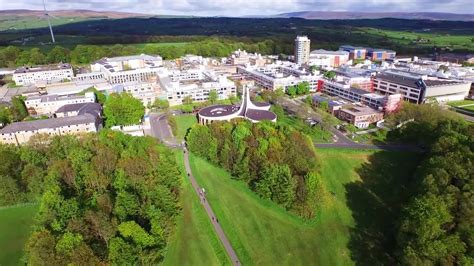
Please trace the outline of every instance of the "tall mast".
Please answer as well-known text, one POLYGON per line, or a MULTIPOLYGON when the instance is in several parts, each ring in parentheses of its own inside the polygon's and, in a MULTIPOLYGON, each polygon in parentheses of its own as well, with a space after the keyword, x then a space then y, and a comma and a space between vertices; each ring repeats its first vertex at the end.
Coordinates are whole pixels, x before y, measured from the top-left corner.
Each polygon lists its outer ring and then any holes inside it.
POLYGON ((52 43, 55 43, 54 33, 53 32, 51 24, 49 15, 46 9, 45 0, 43 0, 44 14, 46 16, 48 23, 49 27, 52 40, 52 43))

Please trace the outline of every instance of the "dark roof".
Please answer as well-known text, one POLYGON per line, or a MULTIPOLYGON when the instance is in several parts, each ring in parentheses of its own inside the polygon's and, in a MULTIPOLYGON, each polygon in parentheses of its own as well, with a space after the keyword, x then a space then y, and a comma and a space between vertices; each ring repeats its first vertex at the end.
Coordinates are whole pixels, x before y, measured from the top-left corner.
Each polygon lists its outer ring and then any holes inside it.
POLYGON ((70 64, 65 63, 63 64, 53 65, 49 65, 33 67, 21 67, 15 70, 14 73, 22 73, 37 72, 54 70, 69 69, 71 69, 72 68, 70 64))
POLYGON ((381 73, 376 75, 377 80, 378 79, 383 80, 393 83, 399 84, 403 86, 416 88, 418 87, 417 82, 421 79, 419 78, 414 78, 406 76, 388 73, 382 73, 384 72, 381 73))
POLYGON ((96 103, 77 103, 75 104, 71 104, 65 105, 59 108, 56 112, 56 113, 77 112, 79 116, 80 115, 88 113, 95 114, 99 115, 101 111, 102 108, 100 104, 96 103))
POLYGON ((270 104, 265 102, 253 102, 254 105, 258 107, 263 107, 270 106, 270 104))
POLYGON ((199 111, 199 115, 205 116, 208 117, 217 117, 229 115, 234 113, 238 111, 239 110, 239 106, 235 105, 213 105, 215 106, 211 106, 203 108, 199 111))
POLYGON ((275 119, 278 117, 273 112, 269 111, 262 110, 248 109, 246 113, 246 117, 250 118, 249 119, 257 121, 270 120, 270 121, 275 119))
POLYGON ((411 77, 407 76, 402 73, 399 74, 383 72, 375 76, 378 79, 385 80, 389 82, 399 84, 403 86, 412 87, 416 88, 419 87, 418 83, 422 80, 427 87, 436 86, 449 85, 460 84, 463 82, 452 80, 442 79, 436 78, 438 79, 422 79, 421 76, 417 78, 418 77, 411 77))
POLYGON ((5 134, 18 132, 23 131, 32 131, 47 128, 55 128, 73 125, 88 123, 97 123, 98 117, 91 114, 82 115, 70 117, 56 118, 40 120, 28 121, 18 122, 10 124, 1 129, 0 130, 0 134, 5 134))

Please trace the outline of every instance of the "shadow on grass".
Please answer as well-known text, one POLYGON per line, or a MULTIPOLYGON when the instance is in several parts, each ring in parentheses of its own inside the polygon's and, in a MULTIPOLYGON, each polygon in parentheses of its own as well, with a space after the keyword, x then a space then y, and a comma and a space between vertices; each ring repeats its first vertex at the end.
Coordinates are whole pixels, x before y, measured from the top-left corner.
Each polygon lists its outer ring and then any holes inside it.
POLYGON ((355 224, 350 230, 350 239, 348 247, 351 251, 352 259, 359 265, 393 265, 397 263, 394 254, 396 247, 396 234, 397 222, 401 208, 407 201, 414 185, 414 174, 422 156, 418 153, 395 152, 379 151, 369 157, 368 161, 361 165, 356 171, 362 180, 346 185, 347 206, 351 209, 355 224))

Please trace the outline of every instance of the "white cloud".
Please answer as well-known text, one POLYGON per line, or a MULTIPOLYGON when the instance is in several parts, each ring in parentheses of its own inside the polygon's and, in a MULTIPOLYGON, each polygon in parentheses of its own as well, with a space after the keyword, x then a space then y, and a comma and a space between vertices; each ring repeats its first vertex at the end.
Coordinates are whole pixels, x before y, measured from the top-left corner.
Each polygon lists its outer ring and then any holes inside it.
MULTIPOLYGON (((372 0, 332 0, 328 1, 312 0, 46 0, 48 9, 88 9, 108 11, 116 11, 135 12, 155 14, 171 14, 217 16, 269 15, 286 12, 291 12, 307 10, 316 11, 356 11, 379 12, 433 12, 474 13, 474 6, 472 0, 372 0)), ((0 9, 42 9, 42 0, 26 0, 20 1, 0 0, 0 9)))

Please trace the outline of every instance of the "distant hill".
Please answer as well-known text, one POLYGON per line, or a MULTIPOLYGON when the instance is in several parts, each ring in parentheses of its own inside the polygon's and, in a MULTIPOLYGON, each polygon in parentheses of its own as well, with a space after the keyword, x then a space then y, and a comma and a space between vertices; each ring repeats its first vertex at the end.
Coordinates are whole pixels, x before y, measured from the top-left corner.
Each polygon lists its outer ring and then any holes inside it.
POLYGON ((474 14, 462 14, 448 13, 426 12, 341 12, 319 11, 300 11, 302 12, 281 13, 272 17, 288 18, 293 17, 309 19, 331 20, 336 19, 342 19, 346 20, 351 19, 372 19, 389 18, 406 19, 429 20, 438 20, 461 21, 474 21, 474 14))
MULTIPOLYGON (((71 17, 94 18, 106 18, 115 19, 135 17, 150 17, 150 15, 141 14, 135 13, 119 12, 109 11, 103 11, 81 10, 54 10, 47 12, 51 15, 57 17, 71 17)), ((30 10, 19 9, 15 10, 0 10, 0 16, 6 16, 29 17, 39 17, 43 16, 44 11, 40 10, 30 10)))

